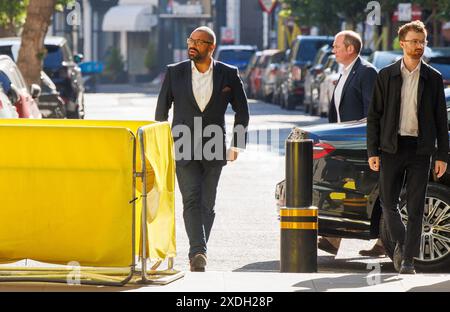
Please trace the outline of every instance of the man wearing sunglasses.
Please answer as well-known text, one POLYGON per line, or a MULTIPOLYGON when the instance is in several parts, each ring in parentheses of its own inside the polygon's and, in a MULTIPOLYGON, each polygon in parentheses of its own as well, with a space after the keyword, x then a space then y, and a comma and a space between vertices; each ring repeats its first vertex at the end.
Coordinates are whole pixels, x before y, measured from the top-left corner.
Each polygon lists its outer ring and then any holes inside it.
POLYGON ((205 272, 207 245, 215 216, 214 208, 217 188, 222 169, 227 162, 236 160, 240 150, 245 148, 246 142, 246 131, 249 120, 249 114, 247 100, 237 68, 217 61, 212 58, 213 53, 216 46, 216 37, 213 31, 207 27, 199 27, 193 31, 187 41, 187 49, 189 60, 168 66, 163 84, 158 99, 155 115, 156 121, 166 121, 172 104, 174 108, 173 114, 172 131, 175 140, 176 170, 177 178, 183 201, 183 217, 190 246, 189 255, 190 271, 205 272), (230 149, 226 150, 225 139, 225 113, 229 104, 235 112, 234 121, 233 137, 230 149))

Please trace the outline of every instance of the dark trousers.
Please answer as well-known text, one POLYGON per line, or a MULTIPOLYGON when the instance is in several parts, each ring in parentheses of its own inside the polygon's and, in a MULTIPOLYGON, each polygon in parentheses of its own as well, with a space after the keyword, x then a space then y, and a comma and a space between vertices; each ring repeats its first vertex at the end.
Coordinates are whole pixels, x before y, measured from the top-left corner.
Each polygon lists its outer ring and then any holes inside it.
POLYGON ((217 187, 222 169, 222 166, 206 166, 200 161, 194 160, 183 166, 177 166, 176 171, 179 187, 182 195, 183 205, 183 216, 186 230, 189 240, 190 247, 189 254, 189 260, 197 253, 207 253, 207 244, 213 224, 215 216, 215 209, 214 211, 217 187))
POLYGON ((398 137, 398 149, 397 153, 393 154, 382 152, 381 157, 380 182, 380 195, 383 214, 393 242, 399 242, 404 245, 403 257, 410 259, 419 255, 425 199, 430 167, 430 156, 416 154, 417 146, 417 139, 412 137, 398 137), (401 219, 398 208, 400 193, 404 184, 406 187, 406 197, 407 213, 408 217, 406 229, 401 219))

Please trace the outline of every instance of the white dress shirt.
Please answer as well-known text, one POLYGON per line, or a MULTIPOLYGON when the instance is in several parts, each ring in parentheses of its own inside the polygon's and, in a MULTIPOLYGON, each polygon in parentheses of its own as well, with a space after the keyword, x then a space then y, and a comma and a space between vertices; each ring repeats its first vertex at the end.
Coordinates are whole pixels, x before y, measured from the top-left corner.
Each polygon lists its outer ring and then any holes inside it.
POLYGON ((193 93, 198 106, 202 112, 203 112, 210 100, 212 95, 213 89, 213 62, 211 59, 211 63, 209 69, 204 73, 199 72, 195 65, 195 63, 191 60, 192 74, 192 83, 193 93))
POLYGON ((359 57, 356 57, 354 61, 346 67, 343 70, 341 74, 339 81, 336 86, 334 94, 334 99, 337 115, 337 122, 340 124, 341 120, 339 112, 339 108, 342 95, 344 86, 347 79, 355 63, 359 57))
MULTIPOLYGON (((204 111, 211 98, 213 90, 213 61, 211 58, 211 63, 209 69, 204 73, 199 72, 195 65, 195 63, 191 60, 192 76, 192 83, 193 93, 197 104, 202 112, 204 111)), ((235 147, 230 147, 230 149, 236 152, 243 151, 239 148, 235 147)))
POLYGON ((402 58, 401 65, 401 73, 403 81, 401 91, 401 102, 399 126, 399 134, 403 136, 411 136, 418 137, 418 125, 417 106, 418 86, 420 74, 421 61, 414 70, 410 72, 406 67, 402 58))

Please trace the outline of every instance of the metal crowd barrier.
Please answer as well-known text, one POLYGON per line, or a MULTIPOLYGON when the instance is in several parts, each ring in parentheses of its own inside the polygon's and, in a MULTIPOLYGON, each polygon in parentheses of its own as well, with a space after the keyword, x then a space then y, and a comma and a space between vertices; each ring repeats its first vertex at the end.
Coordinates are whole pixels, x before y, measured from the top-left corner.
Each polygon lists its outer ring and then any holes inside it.
POLYGON ((0 262, 9 266, 0 265, 0 282, 51 282, 77 284, 120 286, 132 283, 166 284, 183 277, 184 273, 174 269, 174 258, 176 253, 174 199, 175 169, 172 137, 169 124, 144 121, 36 120, 15 119, 11 120, 0 120, 0 140, 2 147, 0 154, 0 262), (10 265, 26 259, 38 261, 39 267, 10 265), (163 261, 167 261, 167 269, 157 270, 163 261), (154 260, 153 267, 147 267, 154 260))

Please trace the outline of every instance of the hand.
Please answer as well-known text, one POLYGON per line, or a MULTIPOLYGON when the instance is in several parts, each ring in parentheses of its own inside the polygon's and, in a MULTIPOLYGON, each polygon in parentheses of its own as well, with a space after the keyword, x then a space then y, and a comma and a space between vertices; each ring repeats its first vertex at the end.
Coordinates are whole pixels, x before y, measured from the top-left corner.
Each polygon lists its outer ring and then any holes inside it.
POLYGON ((443 176, 443 175, 446 171, 447 167, 447 163, 442 161, 436 160, 435 163, 435 169, 434 169, 437 176, 437 178, 439 178, 443 176))
POLYGON ((374 156, 369 158, 368 162, 371 170, 378 172, 380 168, 380 160, 379 156, 374 156))
POLYGON ((227 160, 231 162, 235 161, 237 159, 239 152, 230 148, 229 150, 228 148, 227 155, 227 160))

